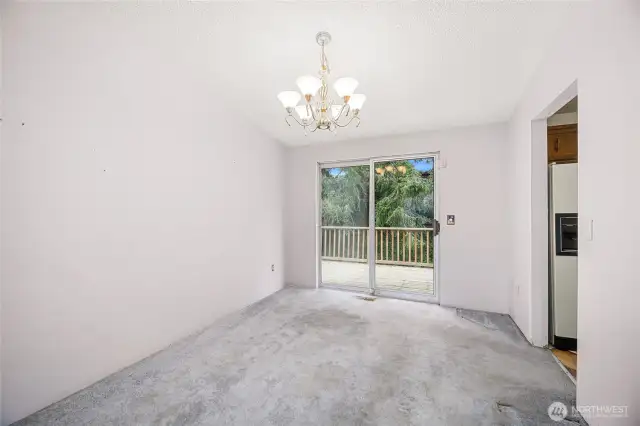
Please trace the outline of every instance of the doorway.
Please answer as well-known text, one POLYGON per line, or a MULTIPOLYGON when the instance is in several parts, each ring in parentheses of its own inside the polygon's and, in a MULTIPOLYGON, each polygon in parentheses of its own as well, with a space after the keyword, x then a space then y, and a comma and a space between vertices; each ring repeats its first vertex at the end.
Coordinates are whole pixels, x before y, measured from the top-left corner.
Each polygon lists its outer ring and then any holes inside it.
POLYGON ((319 164, 318 197, 319 206, 318 253, 318 286, 362 292, 383 296, 437 303, 437 258, 439 238, 439 224, 437 220, 437 178, 436 174, 437 154, 426 154, 398 157, 372 158, 354 161, 319 164))
POLYGON ((578 137, 578 97, 576 96, 547 119, 548 200, 549 225, 549 286, 548 290, 549 312, 549 344, 555 356, 573 377, 577 377, 578 273, 578 157, 579 144, 578 137))

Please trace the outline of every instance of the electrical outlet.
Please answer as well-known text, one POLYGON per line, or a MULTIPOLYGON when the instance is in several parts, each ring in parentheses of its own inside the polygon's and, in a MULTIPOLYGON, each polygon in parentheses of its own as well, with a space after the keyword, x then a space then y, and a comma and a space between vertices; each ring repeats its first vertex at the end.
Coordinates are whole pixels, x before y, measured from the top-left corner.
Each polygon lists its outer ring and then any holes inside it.
POLYGON ((271 266, 271 270, 272 272, 275 271, 275 266, 273 263, 271 266))

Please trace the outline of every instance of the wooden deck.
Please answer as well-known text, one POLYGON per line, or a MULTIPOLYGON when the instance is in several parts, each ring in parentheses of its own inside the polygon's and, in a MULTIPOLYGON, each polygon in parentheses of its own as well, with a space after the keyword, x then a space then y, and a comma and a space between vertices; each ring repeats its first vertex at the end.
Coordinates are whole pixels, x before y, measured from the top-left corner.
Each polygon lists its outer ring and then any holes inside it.
MULTIPOLYGON (((389 265, 376 265, 376 288, 380 289, 407 292, 426 294, 434 294, 434 277, 433 268, 389 265)), ((334 261, 322 260, 322 280, 323 284, 343 285, 366 288, 369 286, 369 281, 368 264, 357 262, 334 261)))

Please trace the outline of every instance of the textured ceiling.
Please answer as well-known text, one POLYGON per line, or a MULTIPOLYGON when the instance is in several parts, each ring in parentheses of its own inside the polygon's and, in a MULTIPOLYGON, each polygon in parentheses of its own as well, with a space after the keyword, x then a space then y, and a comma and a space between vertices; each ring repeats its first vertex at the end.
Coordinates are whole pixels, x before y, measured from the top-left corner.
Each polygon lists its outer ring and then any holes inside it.
POLYGON ((205 94, 226 117, 236 117, 269 137, 289 145, 297 145, 390 135, 442 128, 503 121, 509 118, 535 70, 554 40, 556 30, 582 2, 562 1, 450 1, 408 2, 268 1, 258 2, 134 2, 42 3, 18 2, 22 11, 40 12, 22 24, 32 27, 28 36, 53 46, 73 60, 74 67, 82 67, 82 61, 94 60, 107 61, 108 81, 126 78, 132 81, 148 71, 140 84, 145 87, 167 78, 164 85, 154 85, 155 93, 170 96, 172 90, 189 88, 205 94), (320 52, 314 36, 321 30, 329 31, 334 38, 326 51, 332 68, 331 81, 343 76, 353 76, 361 82, 357 91, 368 97, 361 113, 362 123, 359 128, 340 129, 337 136, 322 131, 305 137, 301 128, 287 126, 284 120, 285 112, 276 96, 282 90, 296 90, 295 80, 299 75, 315 74, 319 67, 320 52))
POLYGON ((556 30, 577 3, 567 2, 369 2, 270 2, 261 4, 252 3, 216 4, 215 22, 211 27, 214 38, 212 49, 218 65, 215 70, 225 94, 234 108, 252 124, 273 138, 290 145, 388 135, 424 130, 502 121, 509 118, 535 69, 552 42, 556 30), (284 121, 284 111, 275 95, 283 90, 296 90, 295 79, 300 75, 315 74, 319 66, 319 48, 315 41, 315 33, 321 30, 329 31, 334 38, 326 51, 332 68, 331 80, 344 76, 353 76, 361 82, 357 92, 366 94, 368 98, 361 112, 362 124, 358 129, 340 129, 338 135, 316 133, 305 137, 301 128, 289 128, 284 121))

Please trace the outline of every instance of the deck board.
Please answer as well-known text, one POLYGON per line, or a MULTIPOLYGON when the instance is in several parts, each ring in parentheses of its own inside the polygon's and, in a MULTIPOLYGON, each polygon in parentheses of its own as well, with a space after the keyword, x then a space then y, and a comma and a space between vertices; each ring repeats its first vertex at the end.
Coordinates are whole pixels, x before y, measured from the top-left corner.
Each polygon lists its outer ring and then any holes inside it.
MULTIPOLYGON (((409 292, 415 292, 425 294, 434 294, 434 277, 433 268, 390 265, 376 265, 376 287, 380 289, 409 292)), ((322 260, 322 282, 325 284, 344 285, 358 287, 367 288, 369 279, 368 266, 366 263, 322 260)))

